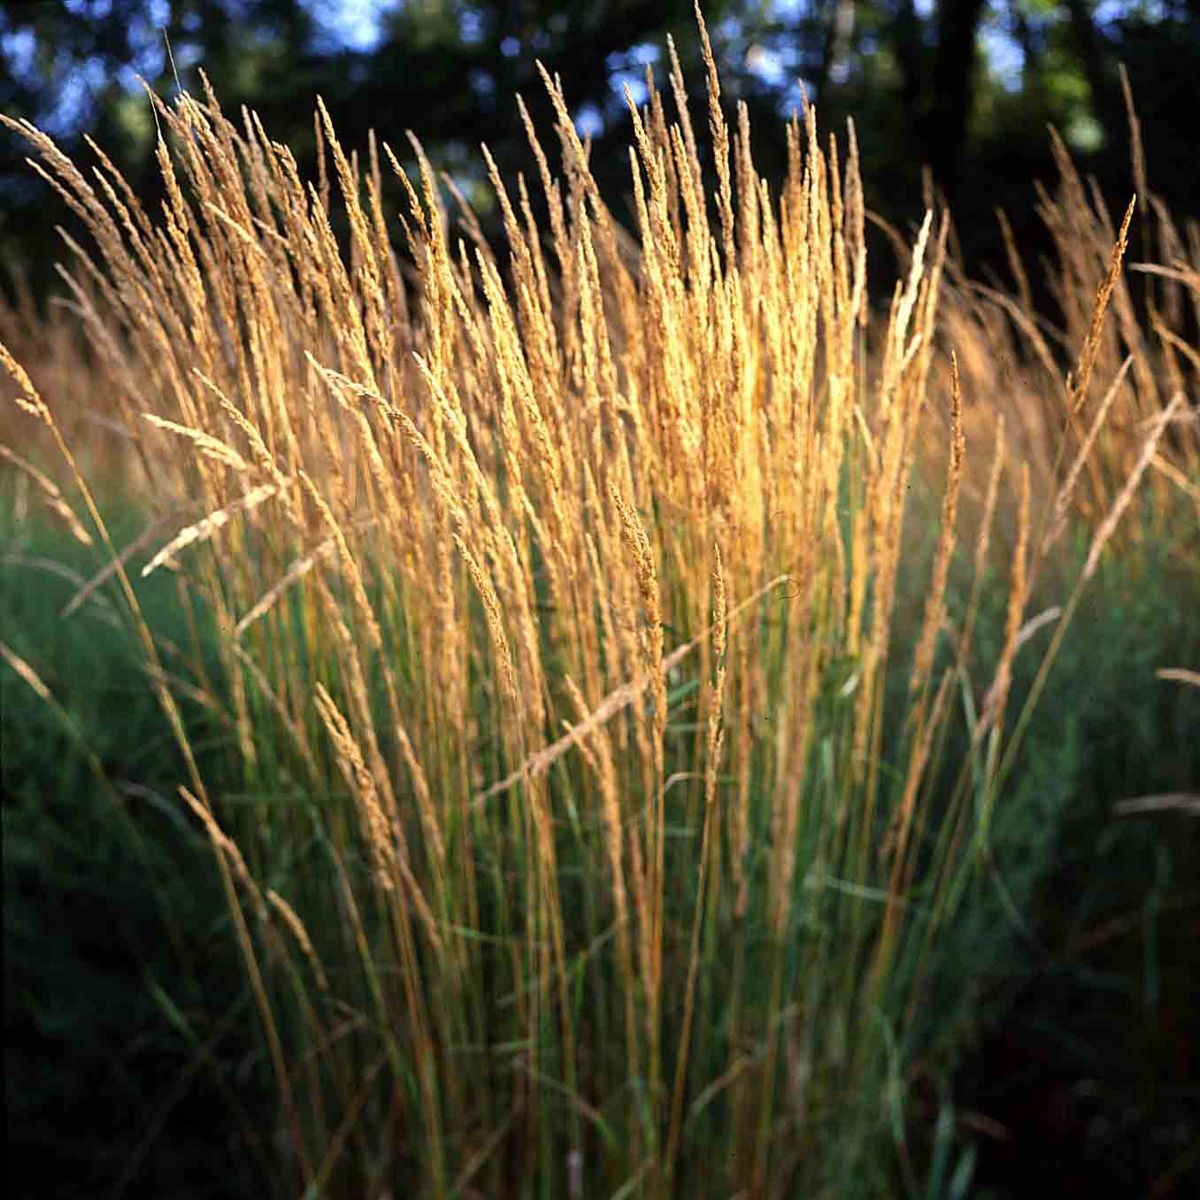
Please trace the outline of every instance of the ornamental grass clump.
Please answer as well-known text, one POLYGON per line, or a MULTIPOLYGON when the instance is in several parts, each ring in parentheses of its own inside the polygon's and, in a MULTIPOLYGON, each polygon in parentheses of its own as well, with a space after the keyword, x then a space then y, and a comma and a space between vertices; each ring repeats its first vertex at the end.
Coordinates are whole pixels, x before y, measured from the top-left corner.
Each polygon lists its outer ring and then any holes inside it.
POLYGON ((319 106, 320 178, 311 182, 251 113, 234 122, 210 93, 156 103, 164 203, 145 210, 106 158, 86 174, 31 125, 4 119, 88 233, 63 273, 92 372, 158 535, 133 548, 114 545, 48 395, 4 352, 25 430, 43 426, 68 463, 80 529, 107 553, 96 588, 115 595, 184 755, 178 802, 212 842, 278 1097, 275 1177, 281 1195, 624 1196, 884 1193, 916 1171, 902 1117, 930 965, 981 862, 1013 752, 1014 663, 1031 634, 1030 587, 1080 484, 1096 529, 1084 578, 1067 585, 1055 646, 1082 586, 1149 466, 1164 460, 1179 386, 1147 392, 1123 316, 1118 346, 1105 311, 1121 301, 1126 225, 1109 239, 1111 267, 1067 329, 1079 364, 1062 386, 1070 418, 1052 478, 1065 492, 1050 508, 998 425, 972 445, 979 364, 999 326, 978 296, 958 319, 970 356, 962 372, 940 316, 950 221, 928 213, 890 295, 868 297, 864 200, 853 126, 843 146, 821 140, 811 106, 787 123, 788 173, 779 185, 756 174, 745 106, 728 117, 704 26, 706 131, 696 130, 673 47, 669 91, 630 105, 632 228, 622 226, 599 193, 560 82, 542 74, 554 110, 553 147, 525 116, 539 177, 508 180, 484 151, 505 240, 489 245, 468 213, 454 236, 435 170, 415 140, 411 175, 385 142, 350 155, 319 106), (170 570, 183 608, 215 629, 216 663, 200 645, 164 644, 139 610, 140 576, 170 570), (201 771, 171 681, 202 687, 227 716, 222 770, 201 771), (1144 402, 1127 462, 1107 431, 1110 398, 1133 379, 1144 402), (997 655, 975 649, 984 589, 1003 589, 997 655), (393 246, 385 178, 404 192, 403 246, 393 246), (933 479, 930 520, 906 524, 913 485, 933 479))

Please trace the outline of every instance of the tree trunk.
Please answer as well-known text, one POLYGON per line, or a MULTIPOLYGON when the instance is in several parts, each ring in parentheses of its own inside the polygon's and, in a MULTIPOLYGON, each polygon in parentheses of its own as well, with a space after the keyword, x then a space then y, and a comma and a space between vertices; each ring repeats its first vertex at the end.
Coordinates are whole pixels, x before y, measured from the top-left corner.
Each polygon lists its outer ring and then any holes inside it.
POLYGON ((932 102, 925 126, 926 153, 936 181, 948 198, 952 198, 958 186, 968 121, 974 95, 975 40, 985 0, 942 0, 937 15, 938 34, 933 76, 932 102))
POLYGON ((915 119, 921 115, 922 51, 921 22, 916 12, 914 0, 899 0, 891 24, 892 44, 901 76, 901 97, 910 118, 915 119))
POLYGON ((1124 112, 1110 81, 1102 38, 1094 22, 1092 6, 1087 0, 1068 0, 1067 4, 1074 38, 1091 94, 1093 114, 1102 126, 1106 139, 1119 139, 1124 125, 1124 112))
POLYGON ((1022 52, 1022 84, 1027 96, 1040 89, 1042 80, 1041 69, 1041 55, 1035 40, 1032 28, 1022 7, 1020 0, 1010 0, 1008 5, 1013 29, 1013 34, 1022 52))

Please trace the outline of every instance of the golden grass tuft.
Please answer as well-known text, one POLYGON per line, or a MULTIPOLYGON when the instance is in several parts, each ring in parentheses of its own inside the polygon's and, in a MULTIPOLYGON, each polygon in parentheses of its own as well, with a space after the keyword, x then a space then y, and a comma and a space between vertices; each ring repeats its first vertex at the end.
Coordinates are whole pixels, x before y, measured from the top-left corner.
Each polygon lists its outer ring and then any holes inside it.
MULTIPOLYGON (((89 233, 66 274, 81 367, 121 443, 102 454, 64 416, 80 384, 46 369, 48 403, 12 352, 0 347, 21 420, 50 436, 109 558, 71 606, 114 581, 189 769, 181 798, 213 841, 280 1091, 278 1189, 292 1195, 819 1195, 852 1181, 885 1192, 896 1153, 884 1095, 902 1095, 920 1051, 918 1012, 1031 712, 1082 592, 1136 499, 1165 506, 1197 485, 1197 427, 1184 400, 1200 372, 1181 312, 1200 303, 1200 271, 1161 212, 1156 322, 1142 326, 1124 273, 1133 205, 1117 230, 1057 143, 1063 192, 1040 205, 1060 256, 1053 281, 1065 322, 1055 339, 1029 309, 1030 282, 1007 232, 1016 295, 970 283, 949 256, 949 216, 927 213, 889 296, 868 296, 866 221, 856 142, 822 141, 812 107, 788 121, 786 178, 759 177, 743 104, 728 119, 702 21, 712 168, 706 171, 673 45, 668 89, 630 106, 632 228, 625 229, 595 184, 560 81, 542 75, 555 115, 558 166, 522 104, 538 180, 510 185, 484 150, 505 236, 490 246, 468 210, 457 237, 432 166, 414 139, 411 174, 387 145, 348 155, 318 104, 319 179, 310 182, 252 114, 231 120, 210 92, 156 105, 165 202, 147 213, 104 157, 92 182, 42 132, 3 117, 89 233), (140 570, 173 564, 181 602, 216 629, 217 669, 195 644, 182 657, 230 718, 223 773, 207 788, 126 566, 182 512, 188 522, 140 570), (80 463, 114 457, 157 524, 135 546, 113 546, 80 463), (1056 628, 1029 690, 1017 688, 1018 652, 1049 619, 1056 628), (1092 539, 1081 575, 1047 556, 1080 521, 1092 539), (1025 618, 1037 584, 1068 595, 1054 617, 1025 618), (390 241, 392 194, 402 197, 404 245, 390 241), (257 805, 223 807, 224 788, 265 798, 257 805), (981 622, 995 622, 992 658, 977 648, 981 622), (311 822, 268 799, 303 796, 311 822)), ((29 348, 36 321, 5 312, 0 332, 29 348)), ((42 493, 69 509, 69 493, 31 466, 42 493)), ((37 690, 33 669, 1 646, 6 662, 37 690)))

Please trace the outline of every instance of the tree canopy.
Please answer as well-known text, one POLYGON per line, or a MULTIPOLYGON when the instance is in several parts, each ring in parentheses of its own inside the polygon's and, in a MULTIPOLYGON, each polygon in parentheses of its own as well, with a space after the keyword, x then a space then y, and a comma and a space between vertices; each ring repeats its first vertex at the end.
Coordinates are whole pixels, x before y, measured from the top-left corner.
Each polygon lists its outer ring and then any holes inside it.
MULTIPOLYGON (((291 145, 302 161, 315 151, 312 115, 316 95, 323 96, 347 145, 363 147, 372 128, 400 151, 406 128, 418 134, 433 158, 488 212, 478 145, 486 142, 505 172, 531 167, 515 96, 521 92, 537 117, 547 112, 536 63, 563 77, 580 131, 592 136, 597 173, 619 201, 626 184, 621 146, 630 135, 625 90, 639 100, 645 70, 665 71, 668 34, 700 85, 691 0, 612 0, 469 2, 454 0, 10 0, 0 15, 0 109, 35 121, 72 148, 86 133, 97 137, 136 186, 150 187, 155 122, 142 86, 167 96, 180 87, 196 89, 203 69, 226 108, 254 107, 272 136, 291 145)), ((1193 134, 1200 58, 1200 0, 820 0, 712 0, 704 6, 728 98, 749 105, 761 162, 768 173, 784 147, 775 117, 813 97, 826 128, 838 131, 847 115, 856 119, 871 205, 892 222, 910 220, 921 203, 923 168, 971 231, 964 250, 986 256, 996 248, 986 217, 994 206, 1029 211, 1032 178, 1050 175, 1046 124, 1054 124, 1083 164, 1122 203, 1132 189, 1126 116, 1117 65, 1125 63, 1140 112, 1152 184, 1182 213, 1196 210, 1197 157, 1177 150, 1193 134)), ((50 221, 35 219, 46 205, 44 190, 26 166, 19 138, 0 136, 0 240, 6 260, 46 269, 50 221)))

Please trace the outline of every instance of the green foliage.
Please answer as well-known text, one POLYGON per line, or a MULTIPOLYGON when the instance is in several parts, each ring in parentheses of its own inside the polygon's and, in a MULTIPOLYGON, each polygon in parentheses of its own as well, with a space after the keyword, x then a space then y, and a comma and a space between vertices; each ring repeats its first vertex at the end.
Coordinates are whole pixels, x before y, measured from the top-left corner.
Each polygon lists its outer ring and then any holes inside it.
POLYGON ((1171 1169, 1198 1131, 1188 1108, 1199 1050, 1192 1019, 1197 950, 1193 933, 1200 897, 1195 888, 1200 851, 1195 820, 1178 811, 1118 817, 1114 806, 1140 796, 1195 792, 1200 766, 1200 692, 1156 677, 1157 668, 1200 659, 1200 575, 1184 550, 1195 519, 1184 509, 1163 540, 1145 539, 1097 574, 1032 721, 1009 787, 996 810, 991 853, 954 931, 940 946, 933 996, 921 1026, 944 1085, 951 1073, 960 1106, 986 1113, 1008 1128, 1003 1141, 988 1133, 961 1134, 980 1151, 979 1176, 1009 1196, 1027 1189, 1031 1162, 1050 1188, 1085 1186, 1096 1196, 1136 1193, 1171 1169))
MULTIPOLYGON (((0 787, 3 827, 7 1189, 9 1196, 45 1198, 91 1195, 210 1197, 250 1194, 262 1164, 252 1120, 257 1067, 239 964, 229 953, 226 909, 213 873, 210 847, 180 817, 172 794, 181 769, 166 725, 124 632, 111 626, 112 608, 90 604, 65 621, 57 615, 76 587, 44 564, 95 569, 94 557, 38 522, 32 534, 14 526, 8 496, 1 511, 0 639, 37 666, 68 719, 40 700, 7 666, 0 680, 0 787)), ((168 588, 148 589, 147 603, 164 632, 183 635, 168 588)))
MULTIPOLYGON (((76 723, 76 736, 10 672, 3 678, 6 1033, 11 1194, 45 1197, 118 1188, 123 1195, 221 1196, 253 1192, 263 1150, 255 1145, 260 1067, 252 1007, 228 947, 227 915, 206 845, 167 798, 182 769, 128 642, 86 609, 64 623, 57 615, 73 586, 29 563, 47 559, 83 567, 80 549, 41 526, 33 537, 16 537, 0 574, 0 636, 34 663, 76 723), (102 767, 99 778, 80 746, 91 748, 102 767)), ((978 876, 937 944, 929 993, 896 1063, 915 1073, 914 1102, 890 1117, 915 1193, 936 1200, 970 1195, 973 1181, 1005 1183, 994 1145, 962 1125, 962 1108, 1005 1109, 1015 1087, 993 1068, 980 1080, 995 1030, 1041 1028, 1039 1047, 1058 1071, 1102 1080, 1113 1120, 1137 1103, 1150 1112, 1149 1129, 1165 1129, 1183 1114, 1136 1062, 1144 1055, 1187 1084, 1172 1058, 1188 1014, 1186 920, 1199 847, 1178 816, 1113 819, 1112 804, 1140 793, 1179 790, 1200 779, 1200 745, 1185 733, 1200 726, 1196 694, 1153 677, 1156 667, 1195 659, 1200 643, 1195 571, 1168 541, 1148 543, 1100 573, 1062 654, 997 812, 978 876), (1098 972, 1085 947, 1132 910, 1137 949, 1098 972), (1045 998, 1047 980, 1065 979, 1077 1018, 1045 998)), ((151 619, 168 637, 186 637, 170 580, 142 595, 151 619)), ((893 1189, 883 1178, 843 1178, 839 1196, 893 1189)), ((563 901, 567 922, 589 924, 586 887, 563 901)), ((1169 1130, 1139 1150, 1164 1166, 1171 1162, 1169 1130)), ((582 958, 575 986, 616 986, 582 958)), ((274 860, 273 878, 316 866, 274 860)), ((673 711, 687 709, 686 682, 670 695, 673 711)), ((203 744, 204 714, 194 707, 188 719, 203 744)), ((1027 685, 1018 660, 1017 700, 1027 685)), ((998 650, 982 644, 985 663, 998 650)))

